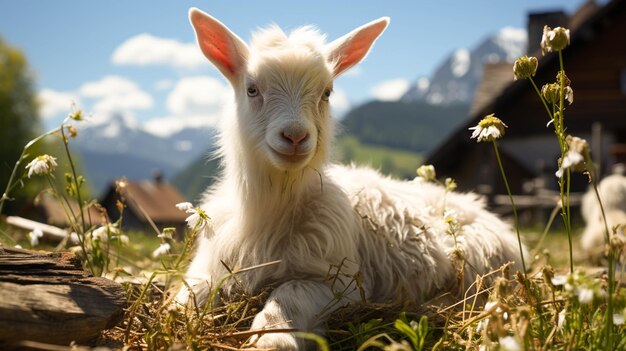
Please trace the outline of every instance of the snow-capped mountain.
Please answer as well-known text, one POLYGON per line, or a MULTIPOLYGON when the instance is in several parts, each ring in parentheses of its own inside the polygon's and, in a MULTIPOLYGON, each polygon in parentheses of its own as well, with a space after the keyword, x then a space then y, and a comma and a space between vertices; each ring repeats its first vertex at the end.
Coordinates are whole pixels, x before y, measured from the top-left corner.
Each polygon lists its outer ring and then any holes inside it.
POLYGON ((492 62, 513 62, 525 52, 527 44, 527 35, 525 30, 516 28, 506 27, 484 40, 472 50, 464 48, 458 49, 445 59, 430 78, 420 77, 400 100, 407 101, 426 101, 432 104, 470 103, 473 99, 474 93, 482 77, 484 63, 492 62))
POLYGON ((166 178, 175 174, 210 149, 213 141, 213 131, 209 128, 189 128, 183 129, 167 137, 158 136, 144 130, 133 119, 117 114, 105 120, 88 122, 79 127, 79 136, 71 142, 71 147, 79 153, 84 168, 91 186, 98 193, 112 180, 124 176, 130 179, 140 179, 151 178, 156 171, 161 172, 166 178))

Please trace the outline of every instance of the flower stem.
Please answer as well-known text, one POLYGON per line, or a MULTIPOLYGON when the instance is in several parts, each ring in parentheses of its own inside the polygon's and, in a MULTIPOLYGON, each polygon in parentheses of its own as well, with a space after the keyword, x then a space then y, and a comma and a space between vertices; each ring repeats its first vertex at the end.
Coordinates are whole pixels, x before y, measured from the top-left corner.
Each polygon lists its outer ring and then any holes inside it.
POLYGON ((1 215, 4 205, 5 201, 9 199, 9 194, 14 187, 18 183, 12 184, 18 169, 26 154, 27 149, 35 143, 47 136, 57 132, 60 128, 56 128, 43 134, 38 136, 27 143, 24 147, 20 156, 16 162, 11 174, 4 192, 0 197, 0 213, 1 215))
POLYGON ((528 285, 526 277, 526 268, 521 238, 519 230, 519 223, 517 211, 511 191, 508 182, 501 160, 496 140, 492 140, 495 153, 499 168, 507 191, 513 210, 514 218, 514 222, 518 241, 521 260, 522 267, 526 284, 528 289, 528 285))
POLYGON ((79 203, 79 211, 81 222, 82 228, 81 232, 84 233, 86 230, 86 224, 83 207, 83 204, 81 196, 80 185, 78 179, 76 170, 69 148, 68 144, 67 139, 64 132, 64 125, 62 122, 60 129, 62 140, 68 160, 71 168, 76 189, 76 193, 77 199, 79 203))
MULTIPOLYGON (((565 83, 565 75, 562 50, 558 51, 560 74, 558 83, 560 87, 559 92, 558 116, 553 116, 559 119, 558 124, 555 122, 555 128, 557 133, 557 137, 561 146, 561 160, 563 160, 567 151, 564 132, 564 119, 565 83)), ((561 198, 563 209, 562 211, 564 223, 568 239, 570 259, 570 273, 574 273, 574 266, 572 242, 570 203, 570 193, 571 171, 568 169, 565 175, 565 184, 563 184, 563 179, 560 180, 561 184, 560 188, 561 192, 561 198)))
POLYGON ((553 119, 554 117, 549 108, 547 103, 531 76, 529 79, 536 92, 538 95, 546 110, 550 119, 553 119))

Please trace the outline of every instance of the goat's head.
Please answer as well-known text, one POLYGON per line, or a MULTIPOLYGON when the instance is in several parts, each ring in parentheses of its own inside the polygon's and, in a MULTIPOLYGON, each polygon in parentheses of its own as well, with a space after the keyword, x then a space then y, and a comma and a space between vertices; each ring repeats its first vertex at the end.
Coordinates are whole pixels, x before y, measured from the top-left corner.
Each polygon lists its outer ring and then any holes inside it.
POLYGON ((203 53, 221 72, 229 81, 234 89, 237 108, 237 129, 243 149, 258 152, 257 157, 263 157, 276 169, 283 171, 293 171, 309 166, 315 168, 327 158, 329 146, 333 136, 333 126, 328 105, 334 79, 364 58, 374 42, 387 26, 389 20, 385 17, 369 23, 328 44, 324 44, 324 37, 309 27, 303 27, 287 35, 274 26, 254 34, 250 47, 219 21, 197 9, 190 9, 190 19, 196 33, 198 43, 203 53))

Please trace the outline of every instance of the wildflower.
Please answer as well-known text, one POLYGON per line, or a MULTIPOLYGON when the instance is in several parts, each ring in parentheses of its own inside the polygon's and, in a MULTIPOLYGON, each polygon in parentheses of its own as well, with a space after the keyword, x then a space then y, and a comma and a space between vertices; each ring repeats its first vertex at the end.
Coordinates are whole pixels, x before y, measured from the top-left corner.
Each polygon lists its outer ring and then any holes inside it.
POLYGON ((128 186, 128 180, 124 177, 115 180, 115 189, 116 193, 120 194, 125 195, 125 192, 128 186))
POLYGON ((102 226, 92 231, 91 236, 93 240, 106 242, 110 236, 112 238, 120 233, 119 229, 113 225, 109 224, 102 226))
POLYGON ((164 228, 162 233, 157 236, 163 240, 173 240, 173 234, 175 233, 176 229, 174 228, 164 228))
POLYGON ((445 181, 445 187, 447 191, 453 191, 457 188, 457 184, 454 179, 450 178, 446 178, 445 181))
POLYGON ((202 209, 198 208, 194 208, 187 211, 185 211, 192 214, 185 219, 189 228, 192 229, 196 229, 200 231, 204 229, 210 222, 210 219, 202 209))
POLYGON ((512 336, 507 336, 503 338, 498 339, 501 347, 500 350, 507 351, 520 351, 522 350, 522 346, 520 344, 517 340, 517 339, 512 336))
POLYGON ((210 219, 206 213, 200 208, 194 208, 192 204, 188 202, 185 202, 176 204, 176 207, 180 210, 192 215, 186 218, 187 225, 191 229, 203 230, 206 226, 210 224, 210 219))
POLYGON ((514 64, 513 68, 514 78, 515 80, 520 79, 524 79, 534 77, 538 66, 538 61, 536 57, 523 56, 517 59, 514 64))
POLYGON ((170 244, 166 243, 161 243, 159 247, 153 251, 152 256, 153 258, 157 258, 158 257, 169 253, 171 248, 170 244))
POLYGON ((567 281, 567 275, 556 275, 552 278, 551 279, 551 283, 555 286, 563 286, 567 281))
POLYGON ((580 303, 587 304, 593 302, 594 295, 594 291, 593 290, 586 287, 582 287, 578 289, 578 299, 580 303))
POLYGON ((560 84, 558 83, 550 83, 544 85, 541 90, 542 95, 547 102, 554 105, 559 103, 560 99, 560 84))
POLYGON ((179 210, 189 213, 189 211, 193 209, 193 205, 189 202, 183 202, 175 205, 179 210))
POLYGON ((26 169, 28 169, 28 175, 29 179, 33 174, 39 175, 43 175, 48 174, 54 171, 57 166, 56 160, 57 159, 53 157, 46 154, 38 156, 31 161, 27 166, 26 164, 26 169))
POLYGON ((425 181, 434 181, 436 178, 436 173, 435 169, 433 165, 422 165, 416 170, 417 175, 425 181))
POLYGON ((39 238, 43 237, 43 233, 41 229, 40 228, 36 228, 27 234, 27 236, 30 241, 31 247, 34 247, 39 245, 39 238))
POLYGON ((544 28, 543 34, 541 42, 542 54, 543 55, 550 52, 563 50, 570 42, 570 30, 561 27, 557 27, 553 29, 546 25, 544 28))
POLYGON ((623 314, 613 314, 613 321, 614 325, 623 325, 625 322, 625 318, 623 314))
POLYGON ((74 120, 76 121, 80 121, 84 119, 83 111, 79 109, 78 110, 71 112, 68 116, 69 118, 74 120))
POLYGON ((67 132, 71 138, 75 138, 77 136, 78 132, 77 128, 73 125, 69 125, 66 127, 67 131, 67 132))
POLYGON ((456 215, 457 217, 456 211, 454 210, 446 210, 444 213, 444 221, 449 224, 452 224, 457 222, 456 215))
POLYGON ((565 96, 565 100, 567 100, 570 105, 573 103, 574 99, 574 94, 573 90, 570 86, 566 86, 564 92, 565 96))
POLYGON ((560 163, 560 167, 555 174, 560 179, 563 175, 564 170, 571 168, 576 171, 584 171, 585 168, 586 158, 588 156, 589 148, 588 144, 586 140, 573 136, 569 135, 565 138, 568 145, 568 151, 562 159, 560 163))
POLYGON ((472 134, 471 138, 476 138, 478 143, 483 140, 488 141, 492 141, 501 137, 504 136, 506 125, 498 118, 493 115, 495 114, 490 114, 482 119, 477 126, 469 128, 471 130, 475 130, 472 134))
POLYGON ((569 86, 571 85, 571 81, 567 76, 564 71, 559 71, 557 74, 556 78, 556 82, 560 84, 562 79, 564 81, 562 82, 564 86, 569 86))

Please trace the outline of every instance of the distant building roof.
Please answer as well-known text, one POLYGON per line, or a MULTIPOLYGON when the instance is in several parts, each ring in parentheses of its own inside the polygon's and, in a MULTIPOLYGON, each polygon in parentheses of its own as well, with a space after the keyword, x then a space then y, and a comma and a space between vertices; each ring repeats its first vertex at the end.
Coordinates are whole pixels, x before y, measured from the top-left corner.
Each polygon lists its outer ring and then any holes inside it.
POLYGON ((112 183, 102 196, 101 203, 106 210, 112 221, 116 221, 120 217, 117 205, 118 201, 123 200, 125 207, 123 216, 122 227, 126 230, 130 229, 141 230, 150 230, 150 227, 154 228, 153 223, 158 231, 166 227, 175 227, 182 234, 185 227, 185 220, 188 214, 176 208, 176 204, 187 201, 172 185, 164 181, 159 176, 152 180, 146 180, 136 181, 122 180, 123 186, 116 188, 116 184, 112 183))
POLYGON ((168 183, 161 181, 156 181, 144 180, 142 181, 128 181, 126 188, 127 206, 135 212, 147 215, 155 222, 171 222, 184 221, 188 214, 175 208, 176 204, 187 201, 173 186, 168 183))
POLYGON ((484 67, 482 78, 477 88, 472 105, 470 109, 470 115, 474 115, 485 108, 494 97, 507 86, 513 82, 512 64, 505 62, 499 62, 497 63, 486 63, 484 67))

